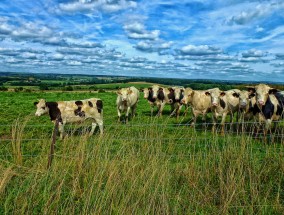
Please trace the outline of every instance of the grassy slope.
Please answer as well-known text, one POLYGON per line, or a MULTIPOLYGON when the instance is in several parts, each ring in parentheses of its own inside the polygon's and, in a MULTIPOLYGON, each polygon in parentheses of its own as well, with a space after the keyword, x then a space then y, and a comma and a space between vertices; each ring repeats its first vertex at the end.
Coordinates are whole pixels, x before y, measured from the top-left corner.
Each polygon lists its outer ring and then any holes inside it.
MULTIPOLYGON (((14 124, 10 127, 4 126, 0 127, 0 139, 13 139, 13 141, 0 141, 0 213, 34 214, 39 213, 76 213, 97 214, 102 213, 127 214, 134 213, 143 214, 147 213, 154 214, 176 214, 203 213, 207 214, 226 213, 257 213, 266 214, 270 213, 283 214, 284 161, 283 156, 284 150, 282 144, 273 144, 265 145, 249 136, 240 135, 212 136, 210 132, 194 132, 187 126, 178 125, 175 119, 168 118, 169 106, 165 112, 163 119, 150 118, 148 103, 141 98, 138 109, 138 116, 127 125, 116 123, 115 93, 90 93, 76 92, 53 93, 49 92, 27 93, 17 93, 5 92, 0 94, 1 124, 14 124), (40 98, 44 98, 50 101, 90 98, 98 97, 104 100, 105 134, 103 138, 99 138, 97 133, 89 139, 80 125, 69 126, 68 131, 71 135, 63 141, 58 140, 56 145, 54 162, 50 171, 46 169, 52 126, 47 117, 34 118, 34 111, 33 102, 40 98)), ((187 122, 191 117, 187 116, 183 122, 187 122)))

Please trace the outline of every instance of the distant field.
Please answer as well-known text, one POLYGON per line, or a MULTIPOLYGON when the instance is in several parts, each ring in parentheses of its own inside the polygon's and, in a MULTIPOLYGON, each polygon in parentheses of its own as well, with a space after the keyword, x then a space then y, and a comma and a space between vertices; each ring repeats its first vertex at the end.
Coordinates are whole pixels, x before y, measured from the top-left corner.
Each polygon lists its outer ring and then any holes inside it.
MULTIPOLYGON (((225 136, 211 134, 210 125, 205 129, 201 124, 194 130, 187 125, 190 120, 190 114, 177 120, 168 117, 171 109, 167 106, 163 118, 150 117, 150 110, 148 104, 141 95, 136 118, 130 120, 130 124, 118 123, 115 105, 116 94, 112 92, 99 93, 85 92, 50 92, 0 92, 1 125, 0 130, 0 214, 55 214, 195 214, 284 214, 284 156, 283 137, 277 139, 276 143, 264 144, 262 139, 256 139, 250 133, 236 134, 236 130, 228 128, 225 136), (33 102, 41 98, 51 101, 84 99, 96 96, 104 101, 105 135, 100 138, 97 131, 90 139, 86 134, 89 129, 89 123, 67 126, 68 136, 63 141, 57 139, 53 163, 50 170, 46 169, 53 126, 47 116, 35 117, 33 102)), ((134 84, 107 84, 101 87, 126 87, 134 84)), ((136 86, 144 87, 148 84, 140 83, 136 86)))

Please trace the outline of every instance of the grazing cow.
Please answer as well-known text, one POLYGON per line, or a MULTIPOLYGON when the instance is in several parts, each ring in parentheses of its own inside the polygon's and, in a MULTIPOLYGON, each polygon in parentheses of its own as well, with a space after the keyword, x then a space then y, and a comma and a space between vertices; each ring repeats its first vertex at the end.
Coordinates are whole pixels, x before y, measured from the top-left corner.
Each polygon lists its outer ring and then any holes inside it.
POLYGON ((64 126, 66 123, 77 122, 82 122, 87 119, 91 119, 93 120, 92 124, 92 128, 89 135, 93 134, 98 123, 101 136, 103 133, 103 105, 102 100, 95 98, 91 98, 89 99, 73 101, 46 102, 44 99, 40 99, 39 102, 35 102, 34 104, 37 108, 35 115, 40 116, 45 114, 49 114, 51 121, 55 123, 58 119, 59 125, 60 138, 63 139, 64 135, 64 126))
POLYGON ((182 100, 181 101, 182 104, 188 104, 191 106, 193 115, 193 120, 191 124, 191 126, 194 126, 196 122, 197 118, 201 113, 202 115, 202 119, 204 122, 206 118, 206 114, 210 111, 211 103, 210 96, 206 95, 206 91, 200 90, 193 90, 190 88, 185 88, 184 92, 184 96, 182 100))
POLYGON ((125 116, 126 118, 126 123, 128 122, 128 118, 130 110, 131 108, 131 114, 134 118, 137 105, 139 98, 139 92, 136 88, 132 86, 133 87, 119 89, 117 92, 117 98, 116 102, 118 115, 118 120, 120 123, 121 117, 121 112, 127 111, 126 112, 125 116))
POLYGON ((153 93, 153 99, 156 99, 156 101, 158 109, 158 116, 162 116, 162 114, 164 107, 166 104, 170 104, 171 106, 171 112, 172 114, 175 108, 174 101, 175 101, 174 90, 173 88, 167 88, 161 87, 158 85, 154 85, 150 88, 153 93))
POLYGON ((153 93, 152 88, 145 88, 142 90, 144 94, 144 98, 147 99, 147 100, 150 105, 151 111, 151 115, 152 117, 153 113, 154 106, 158 106, 157 105, 156 99, 153 98, 153 93))
POLYGON ((259 122, 260 124, 263 120, 265 122, 264 135, 266 136, 268 130, 270 130, 272 121, 277 121, 282 117, 284 104, 284 98, 283 94, 276 89, 272 88, 265 84, 259 84, 255 86, 250 87, 249 85, 248 90, 250 94, 254 93, 256 98, 256 103, 253 108, 254 113, 258 113, 259 115, 259 122))

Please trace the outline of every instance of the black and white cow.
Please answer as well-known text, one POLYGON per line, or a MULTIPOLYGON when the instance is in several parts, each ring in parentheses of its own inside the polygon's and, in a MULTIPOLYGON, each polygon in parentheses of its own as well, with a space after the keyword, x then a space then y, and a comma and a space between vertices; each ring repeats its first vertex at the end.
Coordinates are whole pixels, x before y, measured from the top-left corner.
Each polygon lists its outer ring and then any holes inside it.
POLYGON ((90 98, 90 99, 70 101, 47 102, 43 99, 38 100, 40 101, 33 103, 37 108, 35 115, 38 116, 49 114, 51 122, 55 123, 58 119, 59 125, 60 138, 63 139, 64 135, 64 125, 67 123, 78 122, 82 122, 88 119, 92 119, 92 128, 89 135, 93 134, 98 123, 101 136, 103 133, 103 103, 101 99, 95 98, 90 98))
POLYGON ((152 88, 145 88, 143 89, 142 90, 142 91, 144 95, 144 99, 148 99, 147 100, 150 106, 151 112, 151 116, 153 116, 153 111, 155 106, 157 106, 156 98, 155 100, 153 97, 153 92, 152 88))
POLYGON ((255 86, 250 87, 249 85, 248 90, 250 94, 255 94, 256 102, 256 103, 253 108, 253 110, 254 114, 258 114, 259 116, 258 117, 259 123, 264 122, 265 122, 264 135, 266 135, 269 129, 270 130, 271 129, 271 125, 272 121, 277 121, 281 119, 282 118, 284 103, 284 98, 283 94, 276 89, 269 86, 265 84, 259 84, 255 86))

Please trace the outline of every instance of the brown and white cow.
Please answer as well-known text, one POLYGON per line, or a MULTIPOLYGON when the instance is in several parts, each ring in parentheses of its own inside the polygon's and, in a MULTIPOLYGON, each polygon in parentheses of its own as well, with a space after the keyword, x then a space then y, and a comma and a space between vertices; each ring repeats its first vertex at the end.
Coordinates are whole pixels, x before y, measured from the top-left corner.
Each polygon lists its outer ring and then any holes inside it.
POLYGON ((82 122, 88 119, 92 119, 92 128, 89 135, 93 134, 98 123, 99 127, 101 136, 103 133, 103 103, 101 99, 95 98, 88 99, 73 101, 65 101, 51 102, 47 102, 43 99, 41 99, 37 102, 33 103, 37 108, 35 115, 38 116, 49 114, 51 122, 55 123, 58 119, 59 125, 60 138, 63 139, 64 135, 64 125, 67 123, 78 122, 82 122))
POLYGON ((151 112, 151 116, 153 116, 153 111, 155 106, 157 106, 156 98, 155 100, 153 97, 153 93, 152 88, 145 88, 143 89, 142 90, 142 91, 144 95, 144 97, 143 95, 144 99, 148 99, 147 100, 150 105, 151 112))
POLYGON ((211 105, 210 95, 206 95, 206 91, 202 90, 194 90, 190 88, 185 88, 184 93, 183 100, 182 98, 181 103, 185 104, 189 104, 191 106, 193 115, 193 120, 191 124, 191 126, 194 126, 196 122, 197 118, 200 114, 202 115, 202 119, 204 122, 206 118, 206 114, 210 111, 211 105))
POLYGON ((126 112, 125 116, 126 118, 126 123, 128 122, 128 118, 130 110, 133 118, 135 115, 137 104, 139 100, 139 90, 132 86, 133 87, 119 89, 117 92, 117 98, 116 103, 117 107, 118 119, 119 123, 121 119, 121 114, 122 112, 126 112))
POLYGON ((264 135, 266 135, 269 129, 270 130, 271 129, 271 125, 272 121, 277 121, 282 117, 284 104, 284 98, 282 94, 278 92, 278 90, 269 86, 265 84, 259 84, 255 86, 249 86, 248 89, 249 93, 255 93, 256 103, 253 108, 254 112, 259 114, 259 123, 263 122, 264 121, 265 122, 264 135))

